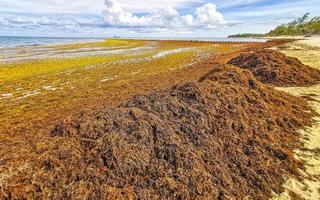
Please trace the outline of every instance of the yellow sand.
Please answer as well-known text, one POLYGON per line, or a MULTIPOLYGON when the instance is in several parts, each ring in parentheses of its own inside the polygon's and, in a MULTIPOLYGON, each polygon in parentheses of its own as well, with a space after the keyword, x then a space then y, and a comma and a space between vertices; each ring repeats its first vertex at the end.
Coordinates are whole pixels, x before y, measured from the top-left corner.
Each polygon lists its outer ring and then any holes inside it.
POLYGON ((320 37, 318 36, 314 36, 312 37, 306 37, 301 39, 303 40, 298 41, 298 43, 303 44, 314 47, 320 47, 320 37))
MULTIPOLYGON (((303 181, 299 181, 293 178, 289 178, 285 184, 286 192, 279 195, 275 195, 273 199, 292 199, 289 195, 289 191, 296 193, 300 198, 313 200, 320 199, 320 129, 320 116, 314 118, 315 122, 313 126, 301 131, 302 139, 306 150, 298 150, 295 152, 297 158, 303 161, 306 169, 301 173, 307 176, 303 181), (317 151, 311 151, 313 150, 319 150, 317 151)), ((285 50, 281 51, 288 55, 297 57, 304 63, 317 68, 320 69, 320 48, 316 47, 320 44, 320 37, 313 37, 306 40, 297 41, 290 44, 285 50), (311 43, 314 46, 310 46, 311 43)), ((311 96, 314 100, 308 101, 315 111, 320 114, 320 85, 316 85, 309 87, 301 87, 279 88, 278 89, 289 93, 296 96, 311 96)))

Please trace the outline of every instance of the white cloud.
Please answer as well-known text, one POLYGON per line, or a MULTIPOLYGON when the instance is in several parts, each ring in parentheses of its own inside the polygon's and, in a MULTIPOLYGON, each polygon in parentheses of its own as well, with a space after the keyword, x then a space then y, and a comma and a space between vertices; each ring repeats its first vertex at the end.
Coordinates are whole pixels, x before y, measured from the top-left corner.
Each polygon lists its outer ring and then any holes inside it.
POLYGON ((25 18, 17 17, 15 18, 11 18, 5 19, 8 23, 17 24, 30 24, 34 23, 30 20, 25 18))
POLYGON ((221 24, 225 23, 224 19, 222 14, 216 11, 216 6, 213 4, 207 4, 203 6, 196 9, 196 14, 198 23, 205 24, 213 25, 216 24, 221 24))
POLYGON ((177 30, 191 30, 195 28, 206 30, 228 25, 232 24, 225 20, 222 14, 218 12, 215 5, 211 3, 206 4, 200 7, 196 8, 195 12, 193 13, 182 15, 175 9, 173 7, 161 8, 156 10, 152 10, 145 14, 139 15, 131 12, 123 7, 122 4, 115 0, 105 0, 105 5, 106 7, 103 13, 105 21, 110 27, 118 27, 125 28, 133 30, 140 32, 150 32, 155 31, 172 29, 177 30))
POLYGON ((205 1, 203 0, 133 0, 117 0, 116 2, 120 4, 125 10, 135 13, 139 13, 152 12, 163 9, 167 9, 169 7, 177 9, 181 9, 193 7, 195 3, 196 4, 202 3, 205 1))
POLYGON ((21 16, 12 16, 0 17, 0 25, 2 25, 2 28, 17 29, 33 30, 35 29, 44 30, 44 29, 56 31, 61 30, 65 31, 68 30, 72 31, 76 29, 79 30, 89 28, 103 28, 104 24, 103 20, 91 19, 85 18, 69 17, 62 15, 58 15, 54 17, 42 16, 37 17, 27 16, 19 15, 21 16))
POLYGON ((136 33, 161 34, 191 33, 192 31, 211 30, 229 25, 231 25, 230 21, 226 21, 221 13, 218 12, 214 4, 204 4, 205 0, 137 0, 133 1, 125 0, 68 0, 67 5, 65 0, 32 0, 28 1, 12 0, 0 0, 0 4, 4 5, 0 9, 0 23, 3 29, 8 30, 17 30, 26 32, 29 30, 47 31, 53 34, 76 30, 82 31, 90 30, 95 31, 99 34, 103 33, 112 35, 114 33, 119 34, 123 33, 129 35, 136 33))
MULTIPOLYGON (((95 14, 101 12, 104 4, 104 0, 46 0, 0 0, 0 14, 2 11, 7 12, 19 12, 42 13, 60 13, 95 14)), ((176 8, 184 8, 194 4, 195 3, 200 3, 204 0, 117 0, 125 9, 131 12, 141 12, 146 11, 157 10, 161 8, 171 7, 176 8)))
POLYGON ((228 1, 222 0, 218 0, 217 2, 219 6, 220 4, 220 8, 227 8, 247 6, 248 5, 261 2, 266 1, 264 0, 236 0, 228 1))
POLYGON ((182 16, 181 19, 183 23, 184 24, 188 26, 192 26, 194 22, 194 18, 193 15, 189 14, 182 16))

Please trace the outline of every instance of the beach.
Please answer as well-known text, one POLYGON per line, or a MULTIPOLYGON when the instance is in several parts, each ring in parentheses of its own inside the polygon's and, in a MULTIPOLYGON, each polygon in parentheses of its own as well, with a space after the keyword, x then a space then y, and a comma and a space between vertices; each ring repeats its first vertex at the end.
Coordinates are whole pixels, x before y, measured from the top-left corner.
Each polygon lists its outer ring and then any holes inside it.
POLYGON ((104 41, 11 48, 0 56, 0 96, 1 136, 0 196, 12 195, 16 197, 30 198, 68 195, 73 198, 84 197, 115 199, 119 198, 132 199, 138 196, 147 199, 152 196, 189 198, 198 196, 207 199, 221 196, 225 198, 262 198, 287 199, 293 193, 307 199, 318 198, 318 144, 319 120, 314 112, 319 110, 318 102, 319 86, 301 87, 284 87, 284 85, 306 85, 313 83, 308 77, 318 80, 317 72, 304 65, 318 66, 318 47, 307 46, 310 41, 272 40, 265 42, 227 42, 140 40, 109 39, 104 41), (271 68, 255 74, 254 68, 240 66, 243 61, 247 66, 247 58, 250 65, 261 59, 271 68), (286 65, 283 72, 274 71, 274 62, 286 65), (298 57, 304 64, 270 49, 275 49, 290 56, 298 57), (309 176, 302 176, 298 171, 304 169, 299 165, 300 161, 306 166, 303 172, 309 176), (295 181, 297 177, 304 177, 304 184, 295 181), (183 176, 183 172, 194 178, 189 180, 183 176), (296 76, 297 67, 304 71, 296 76), (150 172, 145 166, 145 162, 151 165, 150 172), (301 149, 300 138, 306 147, 301 149), (265 58, 271 55, 273 62, 265 58), (279 195, 272 196, 271 190, 279 195), (289 78, 281 76, 287 73, 289 78), (307 184, 310 190, 304 190, 307 184), (236 62, 229 64, 233 58, 236 62))
MULTIPOLYGON (((319 135, 320 131, 320 119, 318 116, 314 118, 314 122, 312 126, 300 131, 302 141, 305 147, 296 151, 296 155, 298 159, 303 161, 306 169, 301 173, 305 174, 305 179, 299 180, 292 178, 288 179, 285 185, 287 192, 275 198, 276 199, 290 199, 288 192, 292 191, 299 195, 297 196, 304 199, 319 199, 320 182, 319 178, 320 172, 320 156, 318 151, 320 147, 320 139, 319 135)), ((299 58, 302 62, 320 70, 320 37, 299 37, 299 40, 284 46, 281 51, 287 55, 299 58)), ((320 114, 320 100, 319 96, 320 92, 320 84, 308 87, 300 87, 278 88, 280 90, 296 96, 302 96, 309 97, 308 102, 317 113, 320 114)))

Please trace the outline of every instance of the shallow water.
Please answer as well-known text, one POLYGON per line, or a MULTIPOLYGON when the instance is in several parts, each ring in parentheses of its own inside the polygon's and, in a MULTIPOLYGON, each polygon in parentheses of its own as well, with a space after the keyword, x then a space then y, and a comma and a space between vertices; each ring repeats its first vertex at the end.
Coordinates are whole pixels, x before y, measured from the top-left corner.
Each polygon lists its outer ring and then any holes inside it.
POLYGON ((0 49, 3 48, 10 48, 28 46, 36 46, 54 44, 55 44, 75 43, 80 42, 87 42, 100 41, 106 39, 104 38, 80 38, 60 37, 22 37, 4 36, 0 36, 0 49))
POLYGON ((209 37, 205 38, 201 37, 155 37, 139 38, 129 37, 124 39, 129 39, 148 40, 167 40, 190 41, 199 41, 216 42, 265 42, 269 39, 257 38, 221 38, 209 37))
MULTIPOLYGON (((108 38, 89 38, 73 37, 75 38, 67 37, 24 37, 4 36, 0 36, 0 49, 7 48, 21 47, 30 46, 38 46, 43 45, 60 44, 73 43, 86 42, 90 42, 99 41, 107 39, 108 38)), ((267 40, 266 39, 250 38, 200 38, 184 37, 178 38, 180 37, 155 37, 133 38, 127 37, 126 39, 150 40, 174 40, 195 41, 199 41, 222 42, 266 42, 267 40)))

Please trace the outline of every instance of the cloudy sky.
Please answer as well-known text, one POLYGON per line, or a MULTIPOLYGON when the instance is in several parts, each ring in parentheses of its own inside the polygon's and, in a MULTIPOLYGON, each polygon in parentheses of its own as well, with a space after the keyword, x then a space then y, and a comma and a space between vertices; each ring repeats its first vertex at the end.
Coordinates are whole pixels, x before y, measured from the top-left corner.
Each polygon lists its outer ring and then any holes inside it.
POLYGON ((223 37, 232 34, 248 32, 261 33, 267 32, 276 26, 282 23, 287 22, 308 12, 313 16, 319 15, 320 5, 320 0, 0 0, 0 35, 31 36, 40 36, 101 37, 118 35, 124 37, 223 37))

